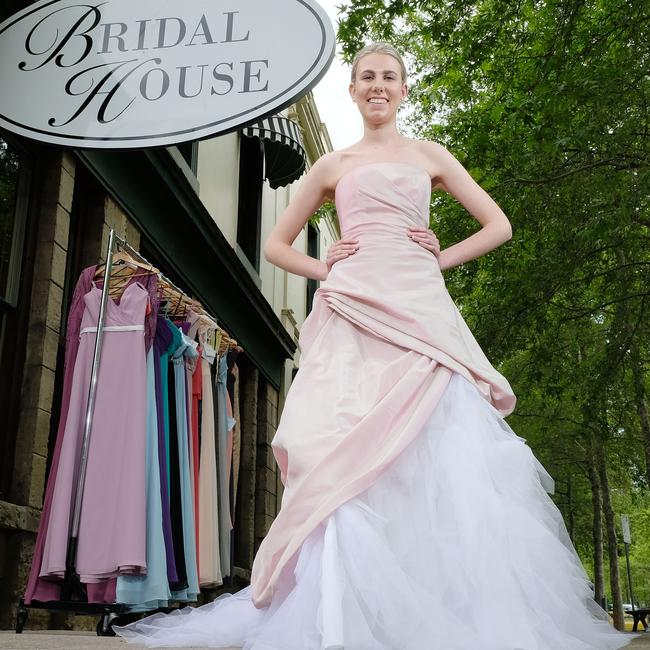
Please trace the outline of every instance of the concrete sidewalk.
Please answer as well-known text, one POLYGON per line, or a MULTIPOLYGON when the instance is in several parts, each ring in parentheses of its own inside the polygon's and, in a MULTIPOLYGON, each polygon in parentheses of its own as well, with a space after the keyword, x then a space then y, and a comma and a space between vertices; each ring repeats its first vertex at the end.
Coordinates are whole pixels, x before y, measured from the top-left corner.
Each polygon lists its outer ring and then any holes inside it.
MULTIPOLYGON (((142 646, 131 646, 119 638, 111 637, 99 637, 89 632, 69 632, 63 633, 51 632, 34 632, 26 631, 20 635, 7 631, 1 631, 0 636, 0 650, 87 650, 104 649, 125 650, 142 646)), ((627 647, 636 650, 646 649, 650 650, 650 633, 627 633, 636 637, 627 647)), ((188 650, 208 650, 204 648, 192 648, 188 650)), ((237 650, 235 647, 230 650, 237 650)))
MULTIPOLYGON (((118 637, 100 637, 90 632, 83 632, 25 631, 20 635, 7 631, 0 631, 0 650, 105 650, 117 649, 122 650, 135 649, 143 646, 136 646, 128 644, 118 637)), ((206 650, 203 648, 190 648, 186 650, 206 650)), ((233 648, 229 650, 239 650, 233 648)))

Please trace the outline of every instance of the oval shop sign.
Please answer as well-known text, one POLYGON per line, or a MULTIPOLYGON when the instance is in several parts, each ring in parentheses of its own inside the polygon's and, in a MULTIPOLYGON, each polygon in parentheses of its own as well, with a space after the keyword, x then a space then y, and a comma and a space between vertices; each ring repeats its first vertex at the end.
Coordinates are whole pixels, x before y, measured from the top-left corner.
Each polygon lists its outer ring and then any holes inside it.
POLYGON ((323 77, 335 53, 335 37, 329 17, 314 0, 108 0, 84 3, 77 0, 40 0, 0 24, 0 127, 33 139, 80 148, 130 148, 167 145, 224 133, 283 109, 307 93, 323 77))

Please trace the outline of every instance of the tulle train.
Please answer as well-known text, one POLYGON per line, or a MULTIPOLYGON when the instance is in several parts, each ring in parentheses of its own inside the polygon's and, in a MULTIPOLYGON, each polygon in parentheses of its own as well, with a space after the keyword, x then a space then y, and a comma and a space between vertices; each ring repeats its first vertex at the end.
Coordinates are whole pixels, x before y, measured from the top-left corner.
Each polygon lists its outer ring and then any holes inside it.
POLYGON ((467 379, 455 374, 422 433, 368 491, 344 504, 313 531, 284 572, 270 607, 258 610, 251 604, 250 586, 234 595, 225 595, 204 606, 151 616, 115 631, 129 641, 155 647, 233 647, 257 650, 612 650, 624 646, 632 639, 614 630, 605 613, 594 601, 589 581, 569 538, 560 513, 546 492, 553 490, 553 481, 525 443, 467 379))

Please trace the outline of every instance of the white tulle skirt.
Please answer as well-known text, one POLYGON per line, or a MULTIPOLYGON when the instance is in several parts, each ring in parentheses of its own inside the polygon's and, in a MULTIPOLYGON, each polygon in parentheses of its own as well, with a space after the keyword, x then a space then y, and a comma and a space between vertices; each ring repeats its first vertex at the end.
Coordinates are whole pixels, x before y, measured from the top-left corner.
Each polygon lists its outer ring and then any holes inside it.
POLYGON ((157 614, 114 630, 128 641, 156 647, 229 647, 259 650, 609 650, 625 646, 632 638, 613 629, 605 612, 595 603, 587 576, 570 541, 561 514, 548 495, 554 482, 523 441, 468 380, 455 373, 423 432, 368 491, 341 506, 310 535, 284 573, 269 608, 256 609, 250 599, 250 586, 234 595, 227 594, 202 607, 177 610, 169 614, 157 614))

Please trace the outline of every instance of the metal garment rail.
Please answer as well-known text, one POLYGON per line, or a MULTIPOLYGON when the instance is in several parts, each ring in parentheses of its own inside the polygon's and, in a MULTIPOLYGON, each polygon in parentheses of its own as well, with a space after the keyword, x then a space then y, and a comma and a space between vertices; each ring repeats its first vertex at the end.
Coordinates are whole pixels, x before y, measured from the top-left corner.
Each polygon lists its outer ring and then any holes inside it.
MULTIPOLYGON (((121 248, 126 249, 135 258, 139 261, 147 265, 151 266, 151 264, 140 252, 135 249, 124 239, 115 234, 113 230, 111 230, 115 241, 119 244, 121 248)), ((180 294, 189 298, 186 293, 175 284, 167 277, 158 270, 158 274, 163 281, 171 286, 176 291, 180 294)), ((216 318, 204 310, 202 306, 201 307, 203 315, 212 320, 216 327, 218 327, 216 318)), ((109 243, 109 249, 110 247, 110 241, 109 243)))
POLYGON ((81 614, 100 614, 101 618, 96 629, 98 635, 114 635, 109 623, 118 615, 128 612, 129 607, 125 605, 96 603, 88 603, 86 590, 75 570, 81 505, 87 465, 90 436, 96 396, 98 371, 101 356, 107 304, 114 252, 117 236, 111 228, 107 250, 104 277, 93 357, 90 383, 89 387, 79 468, 79 477, 73 486, 73 502, 72 523, 66 555, 66 567, 60 600, 43 602, 33 601, 27 606, 22 598, 17 605, 15 633, 22 633, 28 614, 28 609, 42 609, 81 614))
MULTIPOLYGON (((22 633, 28 614, 28 609, 42 609, 81 614, 99 614, 101 618, 96 629, 98 636, 114 636, 110 623, 119 615, 129 613, 130 606, 113 603, 88 603, 86 590, 76 570, 76 563, 80 517, 88 459, 89 446, 97 391, 97 382, 102 350, 110 283, 113 265, 113 256, 117 246, 127 250, 135 258, 145 264, 150 264, 144 257, 111 229, 109 235, 103 279, 103 283, 91 372, 79 466, 78 480, 73 485, 73 503, 72 522, 66 556, 66 567, 60 600, 47 602, 33 601, 27 606, 22 598, 17 605, 15 633, 22 633)), ((188 295, 162 274, 159 274, 163 280, 182 295, 188 295)), ((210 314, 204 314, 209 318, 216 324, 216 320, 210 314)), ((167 611, 171 608, 161 608, 167 611)))

